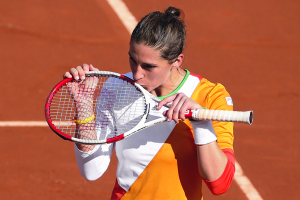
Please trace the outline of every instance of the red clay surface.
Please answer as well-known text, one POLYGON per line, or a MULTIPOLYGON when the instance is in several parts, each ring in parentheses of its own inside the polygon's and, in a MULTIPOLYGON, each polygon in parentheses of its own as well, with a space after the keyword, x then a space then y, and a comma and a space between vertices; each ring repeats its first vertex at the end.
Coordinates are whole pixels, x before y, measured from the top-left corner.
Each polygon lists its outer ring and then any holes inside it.
MULTIPOLYGON (((223 1, 168 0, 152 1, 124 0, 131 12, 137 19, 154 10, 162 10, 171 5, 183 9, 188 27, 188 36, 183 67, 214 82, 219 82, 226 86, 233 98, 235 110, 254 110, 254 125, 235 124, 235 154, 246 175, 251 181, 264 200, 299 199, 300 162, 299 147, 300 136, 299 129, 300 72, 299 68, 300 60, 300 4, 298 0, 282 1, 277 0, 271 1, 264 0, 256 1, 223 1)), ((0 121, 43 121, 45 100, 53 86, 62 79, 62 74, 70 68, 85 63, 90 63, 101 69, 124 73, 129 71, 128 60, 128 50, 129 34, 108 3, 103 0, 76 1, 68 0, 53 1, 49 0, 30 0, 26 1, 8 0, 0 0, 0 54, 1 68, 0 91, 0 121)), ((115 179, 116 161, 114 156, 108 171, 98 181, 88 182, 82 178, 77 167, 72 143, 61 140, 47 127, 34 128, 0 127, 0 142, 2 149, 0 164, 0 198, 13 200, 20 199, 90 199, 109 199, 115 179)), ((246 200, 246 197, 234 181, 227 194, 216 197, 212 195, 204 187, 205 199, 215 199, 226 200, 233 199, 246 200)))

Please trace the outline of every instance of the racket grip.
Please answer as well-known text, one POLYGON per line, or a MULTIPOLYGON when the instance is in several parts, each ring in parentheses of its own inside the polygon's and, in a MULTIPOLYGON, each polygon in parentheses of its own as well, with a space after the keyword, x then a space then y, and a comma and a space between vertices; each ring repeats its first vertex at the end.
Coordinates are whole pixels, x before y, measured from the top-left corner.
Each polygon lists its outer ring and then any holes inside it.
POLYGON ((218 110, 200 109, 197 109, 189 111, 186 114, 186 118, 197 120, 208 120, 215 121, 234 122, 243 122, 248 124, 251 125, 253 121, 253 111, 236 111, 218 110))

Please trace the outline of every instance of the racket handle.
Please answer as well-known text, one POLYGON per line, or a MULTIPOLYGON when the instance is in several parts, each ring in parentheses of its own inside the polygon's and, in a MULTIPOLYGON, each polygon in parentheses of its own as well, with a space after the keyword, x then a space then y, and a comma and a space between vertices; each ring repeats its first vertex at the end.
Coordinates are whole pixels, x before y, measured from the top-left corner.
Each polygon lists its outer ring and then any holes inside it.
POLYGON ((196 109, 194 110, 187 110, 185 117, 189 119, 200 120, 223 121, 226 122, 243 122, 251 125, 253 121, 253 111, 236 111, 218 110, 200 109, 196 109))

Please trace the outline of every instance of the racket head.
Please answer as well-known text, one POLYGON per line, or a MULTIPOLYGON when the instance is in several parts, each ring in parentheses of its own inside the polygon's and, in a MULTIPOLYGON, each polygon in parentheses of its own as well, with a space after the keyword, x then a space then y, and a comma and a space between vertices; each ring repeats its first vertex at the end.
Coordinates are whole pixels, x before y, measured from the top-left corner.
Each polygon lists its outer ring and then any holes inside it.
POLYGON ((79 143, 88 144, 100 144, 116 142, 125 138, 132 134, 130 130, 134 129, 144 123, 148 116, 150 107, 149 98, 145 97, 145 92, 141 86, 135 83, 132 79, 117 73, 105 71, 93 71, 86 75, 86 79, 82 81, 77 81, 73 79, 64 79, 53 88, 46 101, 45 110, 45 115, 47 123, 52 130, 63 139, 79 143), (96 117, 89 122, 81 124, 75 124, 74 119, 78 118, 78 103, 81 98, 86 98, 89 103, 83 103, 81 113, 86 112, 85 119, 90 118, 92 114, 96 117))
POLYGON ((57 127, 57 123, 56 121, 52 121, 52 102, 55 101, 54 99, 54 95, 56 100, 56 96, 56 95, 61 88, 69 82, 73 80, 72 78, 66 78, 57 84, 51 91, 48 97, 47 98, 45 106, 45 117, 48 124, 51 129, 59 136, 63 139, 72 141, 72 139, 70 135, 63 132, 57 127))

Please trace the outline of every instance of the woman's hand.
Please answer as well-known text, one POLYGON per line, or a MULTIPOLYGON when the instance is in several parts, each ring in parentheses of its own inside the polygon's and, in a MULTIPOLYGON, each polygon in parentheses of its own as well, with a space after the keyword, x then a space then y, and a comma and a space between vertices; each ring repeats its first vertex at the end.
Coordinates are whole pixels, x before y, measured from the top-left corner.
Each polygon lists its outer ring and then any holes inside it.
MULTIPOLYGON (((75 116, 75 120, 82 121, 91 118, 94 114, 94 110, 93 102, 94 92, 97 86, 98 78, 96 77, 90 77, 86 78, 86 74, 87 74, 91 71, 99 71, 91 65, 83 64, 82 66, 78 66, 75 68, 71 68, 70 71, 64 74, 64 78, 70 78, 74 77, 76 81, 68 83, 67 88, 68 86, 68 91, 74 100, 76 104, 75 116)), ((94 128, 95 119, 93 119, 86 123, 81 123, 76 125, 75 137, 87 139, 91 139, 91 138, 95 139, 97 138, 95 129, 94 128)), ((95 147, 92 145, 88 145, 76 143, 77 147, 82 151, 90 151, 95 147)))
POLYGON ((76 81, 69 82, 67 86, 69 92, 71 96, 74 100, 76 104, 76 116, 77 120, 80 120, 88 118, 92 116, 93 114, 93 100, 94 92, 96 88, 98 82, 98 78, 96 77, 88 77, 86 80, 86 74, 88 74, 90 70, 91 71, 99 71, 91 65, 83 64, 82 66, 78 66, 75 68, 71 68, 70 72, 66 72, 64 75, 65 78, 70 78, 74 77, 76 81))
POLYGON ((160 102, 157 107, 157 110, 161 109, 162 106, 168 103, 173 102, 168 111, 165 111, 164 114, 168 119, 168 121, 174 120, 177 123, 179 123, 179 120, 185 120, 185 112, 188 110, 198 109, 202 109, 201 105, 200 105, 195 101, 186 96, 186 95, 182 93, 178 93, 167 97, 160 102))
POLYGON ((89 77, 82 81, 77 81, 69 82, 67 86, 69 92, 71 96, 77 104, 83 104, 88 102, 86 101, 92 101, 97 85, 98 81, 99 81, 98 77, 94 76, 93 77, 89 77))
POLYGON ((75 80, 79 81, 69 82, 67 86, 69 92, 71 96, 77 104, 88 104, 90 100, 92 103, 92 99, 98 82, 98 78, 96 77, 90 77, 86 80, 86 74, 88 74, 90 70, 91 71, 97 71, 99 70, 95 68, 91 65, 83 64, 82 66, 78 66, 75 68, 71 68, 70 72, 66 72, 64 75, 65 78, 70 78, 74 77, 75 80))
POLYGON ((81 65, 83 66, 78 66, 75 68, 71 68, 69 72, 67 72, 62 76, 65 78, 70 78, 74 77, 75 80, 83 80, 85 79, 85 75, 89 73, 89 71, 100 71, 96 68, 95 68, 90 64, 91 65, 85 64, 81 65))

